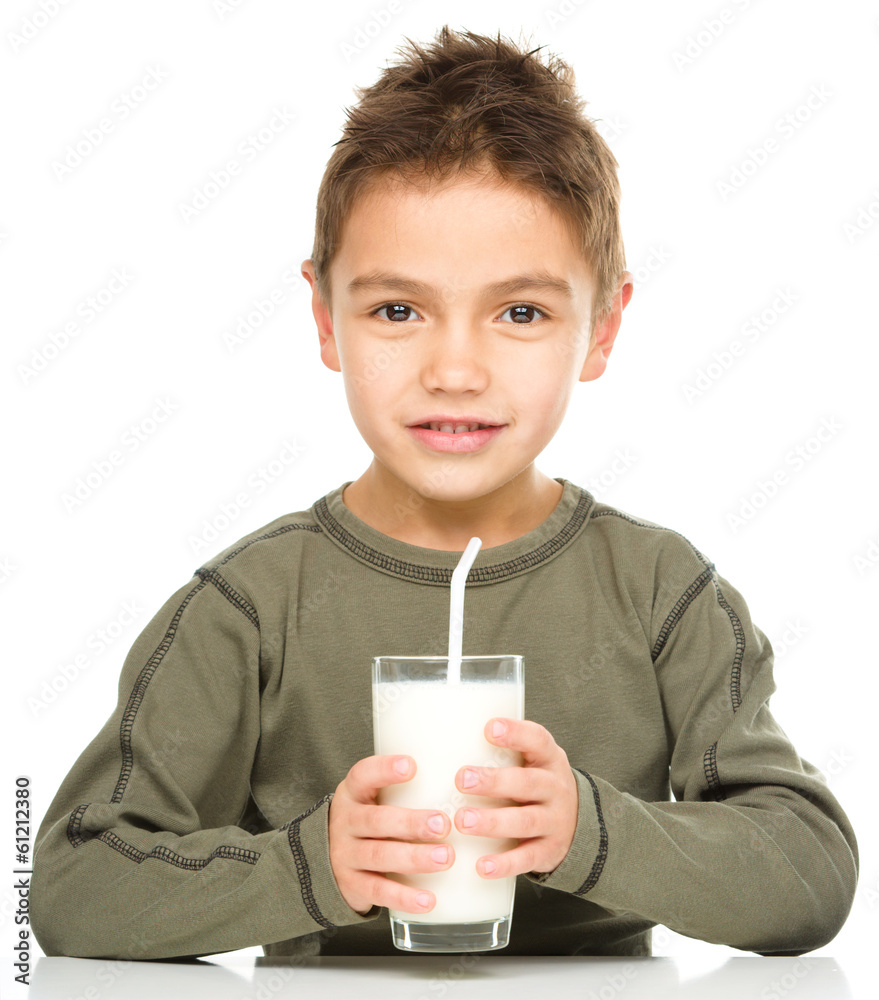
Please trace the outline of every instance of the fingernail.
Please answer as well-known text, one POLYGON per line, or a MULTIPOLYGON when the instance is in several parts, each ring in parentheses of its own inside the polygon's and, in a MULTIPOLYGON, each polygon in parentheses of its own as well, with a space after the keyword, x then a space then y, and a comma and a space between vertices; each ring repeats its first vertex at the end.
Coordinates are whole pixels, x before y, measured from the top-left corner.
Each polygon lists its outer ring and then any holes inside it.
POLYGON ((434 862, 443 864, 448 862, 449 855, 448 848, 444 846, 439 846, 432 849, 431 856, 434 862))
POLYGON ((506 731, 506 726, 502 723, 496 720, 492 725, 492 734, 494 738, 499 738, 505 735, 506 731))
POLYGON ((488 860, 482 863, 483 871, 487 874, 491 874, 495 872, 498 866, 492 861, 488 860))
POLYGON ((405 758, 399 758, 394 765, 394 769, 399 775, 404 776, 409 773, 409 761, 405 758))
POLYGON ((477 776, 475 772, 469 769, 465 769, 462 779, 463 787, 468 788, 475 786, 477 782, 477 776))
POLYGON ((463 827, 468 828, 472 827, 476 824, 477 816, 475 811, 471 809, 465 809, 462 819, 462 823, 463 827))
POLYGON ((419 906, 423 908, 427 908, 430 904, 430 897, 428 893, 424 892, 421 892, 416 895, 416 901, 419 906))
POLYGON ((434 815, 429 818, 428 822, 428 826, 431 831, 438 834, 441 833, 444 828, 444 820, 442 816, 438 815, 434 815))

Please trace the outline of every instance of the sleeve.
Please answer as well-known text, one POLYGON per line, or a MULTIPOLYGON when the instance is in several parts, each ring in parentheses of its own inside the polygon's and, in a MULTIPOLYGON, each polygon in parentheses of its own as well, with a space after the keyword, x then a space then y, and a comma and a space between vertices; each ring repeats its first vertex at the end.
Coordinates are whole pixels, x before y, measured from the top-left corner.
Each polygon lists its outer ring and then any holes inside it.
POLYGON ((31 916, 35 936, 46 955, 138 959, 204 955, 271 943, 376 917, 379 907, 362 914, 350 908, 340 893, 330 865, 328 831, 330 793, 276 831, 242 823, 251 808, 250 775, 260 734, 260 637, 257 609, 227 575, 203 568, 165 603, 134 643, 122 666, 117 706, 103 728, 79 756, 55 796, 38 830, 33 861, 31 916))
POLYGON ((577 895, 611 911, 650 919, 686 936, 763 954, 798 955, 828 943, 839 932, 852 906, 858 874, 858 848, 851 824, 820 771, 800 757, 768 709, 774 689, 772 648, 766 636, 754 626, 742 596, 709 564, 678 599, 653 619, 652 654, 669 737, 671 787, 676 801, 648 802, 622 792, 597 775, 573 768, 579 791, 578 821, 572 845, 563 862, 551 873, 527 873, 528 880, 577 895))

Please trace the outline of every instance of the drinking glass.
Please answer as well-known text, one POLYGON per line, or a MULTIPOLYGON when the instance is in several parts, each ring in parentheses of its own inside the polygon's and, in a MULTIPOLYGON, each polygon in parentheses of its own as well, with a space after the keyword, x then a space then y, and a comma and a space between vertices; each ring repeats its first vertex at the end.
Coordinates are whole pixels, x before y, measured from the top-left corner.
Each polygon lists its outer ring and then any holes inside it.
POLYGON ((485 879, 476 871, 476 859, 488 854, 504 852, 518 845, 518 840, 475 836, 458 832, 453 817, 459 808, 472 806, 480 808, 517 805, 514 801, 461 793, 454 784, 457 771, 466 764, 484 767, 522 766, 522 754, 490 744, 483 735, 486 724, 493 717, 524 719, 524 661, 520 655, 461 656, 459 682, 448 683, 449 656, 374 656, 372 676, 374 746, 376 755, 408 755, 416 761, 416 773, 411 779, 380 789, 377 802, 409 808, 443 810, 453 822, 447 841, 455 850, 455 860, 448 870, 430 873, 386 873, 389 878, 412 887, 433 891, 437 901, 430 913, 418 914, 389 909, 393 942, 400 950, 425 952, 488 951, 505 947, 509 942, 516 876, 485 879))

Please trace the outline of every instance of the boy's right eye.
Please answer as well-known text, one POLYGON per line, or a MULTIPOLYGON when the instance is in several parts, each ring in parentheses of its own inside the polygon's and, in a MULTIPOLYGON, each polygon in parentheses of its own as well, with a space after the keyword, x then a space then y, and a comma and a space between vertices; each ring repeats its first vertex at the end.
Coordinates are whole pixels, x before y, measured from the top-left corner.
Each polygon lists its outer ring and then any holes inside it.
POLYGON ((405 316, 400 314, 402 311, 407 310, 415 315, 419 315, 409 306, 398 302, 386 303, 378 307, 371 315, 378 315, 379 318, 389 322, 401 322, 406 320, 405 316), (384 312, 387 310, 395 310, 389 314, 384 312))

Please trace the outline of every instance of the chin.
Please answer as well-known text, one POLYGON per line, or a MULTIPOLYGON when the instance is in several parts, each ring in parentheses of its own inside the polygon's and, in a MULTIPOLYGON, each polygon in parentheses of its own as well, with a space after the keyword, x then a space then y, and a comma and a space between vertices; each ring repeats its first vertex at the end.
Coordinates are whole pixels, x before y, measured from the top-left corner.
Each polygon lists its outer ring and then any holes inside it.
MULTIPOLYGON (((495 479, 477 475, 470 477, 464 472, 459 479, 452 473, 443 482, 434 484, 430 481, 423 483, 418 492, 434 501, 449 503, 460 503, 474 500, 492 492, 501 486, 502 482, 495 479)), ((438 480, 438 475, 433 478, 438 480)))

